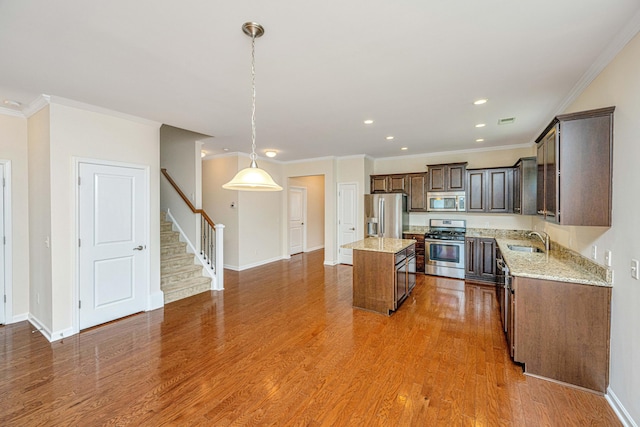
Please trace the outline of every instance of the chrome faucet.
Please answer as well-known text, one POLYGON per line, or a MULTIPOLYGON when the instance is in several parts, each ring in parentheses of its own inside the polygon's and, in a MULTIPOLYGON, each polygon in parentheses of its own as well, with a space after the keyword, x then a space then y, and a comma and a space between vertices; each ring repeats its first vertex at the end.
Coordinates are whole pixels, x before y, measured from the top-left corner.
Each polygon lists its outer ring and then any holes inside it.
POLYGON ((528 232, 527 237, 531 237, 535 235, 535 236, 539 237, 544 244, 545 250, 547 253, 550 249, 550 244, 549 235, 545 232, 544 231, 540 232, 536 231, 533 231, 529 233, 528 232), (544 238, 543 236, 542 234, 544 234, 544 238))

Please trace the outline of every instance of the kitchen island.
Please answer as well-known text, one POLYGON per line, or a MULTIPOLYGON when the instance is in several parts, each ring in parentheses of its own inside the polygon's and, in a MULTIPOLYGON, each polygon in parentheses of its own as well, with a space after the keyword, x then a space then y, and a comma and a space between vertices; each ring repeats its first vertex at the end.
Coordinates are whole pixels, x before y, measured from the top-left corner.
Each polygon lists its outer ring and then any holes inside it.
POLYGON ((409 239, 379 238, 366 238, 366 239, 343 245, 342 248, 353 249, 353 306, 359 308, 389 315, 399 307, 402 302, 409 294, 415 285, 416 270, 415 265, 415 240, 409 239))

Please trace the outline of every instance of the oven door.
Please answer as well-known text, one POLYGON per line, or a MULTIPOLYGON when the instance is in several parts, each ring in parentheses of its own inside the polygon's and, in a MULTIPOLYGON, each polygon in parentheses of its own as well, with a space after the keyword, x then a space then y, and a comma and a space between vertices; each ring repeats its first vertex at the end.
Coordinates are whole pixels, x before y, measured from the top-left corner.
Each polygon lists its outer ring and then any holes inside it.
POLYGON ((429 274, 448 277, 464 278, 465 258, 465 241, 425 239, 425 272, 429 274))

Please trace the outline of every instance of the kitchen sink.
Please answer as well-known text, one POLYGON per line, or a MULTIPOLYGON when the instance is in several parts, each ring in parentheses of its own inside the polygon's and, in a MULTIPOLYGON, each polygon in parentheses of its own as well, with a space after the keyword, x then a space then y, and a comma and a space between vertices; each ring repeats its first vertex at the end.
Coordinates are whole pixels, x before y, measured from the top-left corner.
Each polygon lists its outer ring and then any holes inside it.
POLYGON ((507 244, 508 248, 511 250, 525 252, 537 253, 544 252, 543 250, 537 247, 532 246, 518 245, 513 245, 507 244))

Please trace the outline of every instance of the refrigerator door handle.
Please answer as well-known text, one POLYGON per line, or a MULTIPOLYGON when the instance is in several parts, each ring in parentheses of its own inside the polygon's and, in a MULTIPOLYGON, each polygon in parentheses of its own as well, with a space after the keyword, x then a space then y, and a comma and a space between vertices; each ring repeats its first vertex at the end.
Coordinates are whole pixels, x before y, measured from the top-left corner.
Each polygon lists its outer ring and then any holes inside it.
POLYGON ((379 233, 379 237, 384 237, 385 231, 385 224, 385 202, 383 198, 379 198, 379 217, 380 222, 379 226, 380 230, 379 233))

